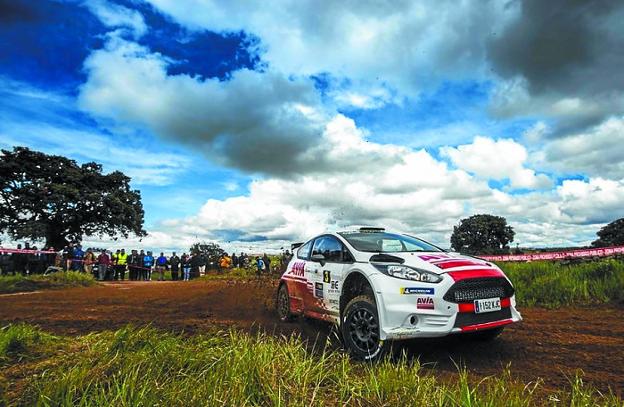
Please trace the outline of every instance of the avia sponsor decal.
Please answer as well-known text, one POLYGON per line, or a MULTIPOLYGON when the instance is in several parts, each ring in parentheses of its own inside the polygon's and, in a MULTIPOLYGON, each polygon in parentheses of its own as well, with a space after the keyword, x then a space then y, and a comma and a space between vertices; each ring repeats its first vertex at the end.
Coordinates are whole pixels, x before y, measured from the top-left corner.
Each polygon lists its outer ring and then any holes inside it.
POLYGON ((290 270, 289 274, 303 277, 304 275, 305 266, 305 262, 295 262, 292 266, 291 270, 290 270))
POLYGON ((315 297, 319 298, 323 298, 324 297, 323 292, 323 283, 317 282, 315 284, 315 297))
POLYGON ((328 290, 328 293, 333 294, 337 294, 340 292, 339 287, 339 282, 335 280, 334 280, 330 282, 330 286, 328 290))
POLYGON ((423 255, 417 256, 421 259, 425 261, 429 262, 437 260, 447 259, 451 259, 451 257, 447 255, 443 254, 440 254, 436 255, 423 255))
POLYGON ((416 306, 417 304, 417 309, 427 309, 432 310, 435 308, 433 298, 429 297, 418 297, 417 299, 416 306))
POLYGON ((435 289, 433 288, 419 287, 404 287, 400 288, 400 293, 405 295, 406 294, 411 294, 430 295, 434 295, 435 291, 435 289))

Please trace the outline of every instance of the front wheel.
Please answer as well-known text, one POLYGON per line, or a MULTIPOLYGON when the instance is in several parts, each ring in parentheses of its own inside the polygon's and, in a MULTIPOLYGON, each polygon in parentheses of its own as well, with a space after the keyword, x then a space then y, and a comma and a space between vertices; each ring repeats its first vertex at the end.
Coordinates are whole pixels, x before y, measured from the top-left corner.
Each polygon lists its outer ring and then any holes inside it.
POLYGON ((288 290, 286 284, 281 284, 278 290, 276 305, 278 316, 282 322, 286 322, 291 321, 294 317, 290 309, 290 300, 288 290))
POLYGON ((366 361, 375 361, 381 359, 388 350, 389 344, 380 339, 380 324, 376 305, 373 299, 368 296, 364 295, 355 298, 350 301, 345 308, 342 328, 342 332, 345 345, 354 359, 366 361))

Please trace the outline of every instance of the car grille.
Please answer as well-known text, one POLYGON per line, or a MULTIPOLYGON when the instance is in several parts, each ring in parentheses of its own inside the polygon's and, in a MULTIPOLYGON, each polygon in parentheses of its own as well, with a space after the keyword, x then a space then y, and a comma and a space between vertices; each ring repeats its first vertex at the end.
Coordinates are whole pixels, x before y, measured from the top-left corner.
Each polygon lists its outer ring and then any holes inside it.
POLYGON ((510 283, 504 278, 495 277, 493 278, 476 278, 463 280, 456 283, 448 290, 444 297, 446 301, 458 303, 469 302, 479 299, 496 298, 503 298, 510 297, 514 294, 514 290, 510 283))
POLYGON ((512 318, 510 308, 504 308, 500 310, 492 312, 478 314, 472 313, 458 313, 455 322, 454 327, 461 327, 498 321, 512 318))

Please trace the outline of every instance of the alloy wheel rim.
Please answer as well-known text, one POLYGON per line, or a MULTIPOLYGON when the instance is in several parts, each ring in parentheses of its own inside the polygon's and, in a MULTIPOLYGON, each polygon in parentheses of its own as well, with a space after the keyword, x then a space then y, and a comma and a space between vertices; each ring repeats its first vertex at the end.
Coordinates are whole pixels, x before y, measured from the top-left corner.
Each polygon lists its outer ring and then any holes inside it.
POLYGON ((378 348, 379 342, 379 327, 376 316, 369 309, 361 308, 352 313, 348 326, 350 337, 358 349, 364 352, 371 352, 378 348))

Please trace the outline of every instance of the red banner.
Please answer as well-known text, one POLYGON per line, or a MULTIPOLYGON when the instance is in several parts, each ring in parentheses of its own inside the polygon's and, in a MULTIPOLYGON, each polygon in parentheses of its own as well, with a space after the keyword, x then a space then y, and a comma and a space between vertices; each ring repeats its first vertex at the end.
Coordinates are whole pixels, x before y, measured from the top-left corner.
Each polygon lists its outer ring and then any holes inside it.
POLYGON ((36 254, 49 254, 56 253, 55 251, 47 250, 40 250, 22 249, 18 249, 4 248, 0 247, 0 253, 15 253, 36 254))
POLYGON ((557 260, 574 258, 595 257, 601 257, 612 256, 618 254, 624 254, 624 246, 618 246, 616 247, 597 248, 585 249, 579 249, 556 252, 549 252, 528 254, 516 255, 492 255, 478 256, 479 258, 490 261, 499 261, 503 262, 510 261, 525 261, 548 260, 557 260))

